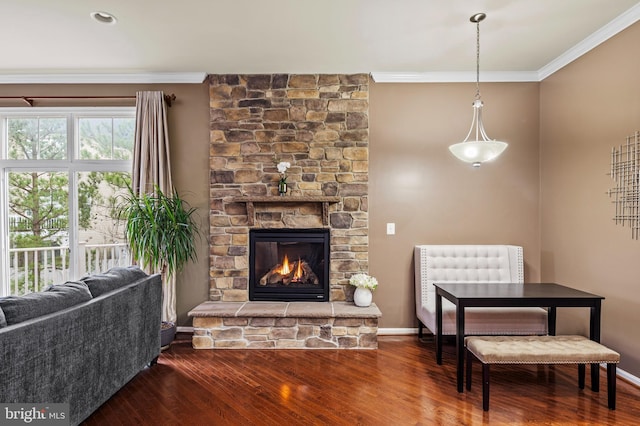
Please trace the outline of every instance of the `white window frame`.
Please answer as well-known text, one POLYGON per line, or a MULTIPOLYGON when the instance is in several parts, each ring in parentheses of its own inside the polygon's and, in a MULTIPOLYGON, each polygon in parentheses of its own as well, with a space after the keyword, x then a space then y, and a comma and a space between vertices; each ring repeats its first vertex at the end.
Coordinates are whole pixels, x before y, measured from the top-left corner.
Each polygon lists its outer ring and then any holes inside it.
MULTIPOLYGON (((2 216, 0 223, 0 279, 2 283, 0 287, 0 297, 10 293, 9 286, 9 231, 8 208, 8 176, 9 172, 34 171, 67 172, 69 176, 69 244, 72 250, 78 247, 78 233, 77 176, 79 172, 131 172, 133 160, 84 160, 77 158, 80 152, 79 145, 79 129, 78 122, 80 118, 135 118, 136 107, 52 107, 50 108, 0 108, 0 209, 2 216), (67 117, 67 158, 63 160, 21 160, 7 159, 8 150, 7 137, 7 118, 24 117, 31 115, 41 117, 67 117)), ((78 256, 70 256, 70 278, 75 279, 79 278, 78 256)))

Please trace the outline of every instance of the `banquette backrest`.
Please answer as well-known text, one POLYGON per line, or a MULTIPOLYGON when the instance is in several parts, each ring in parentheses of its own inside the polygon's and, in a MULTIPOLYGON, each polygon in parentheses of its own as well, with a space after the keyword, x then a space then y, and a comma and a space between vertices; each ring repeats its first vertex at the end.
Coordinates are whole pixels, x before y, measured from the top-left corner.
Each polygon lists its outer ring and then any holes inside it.
POLYGON ((426 305, 429 298, 433 298, 435 290, 433 283, 479 282, 512 283, 524 283, 523 250, 521 246, 507 245, 417 245, 415 249, 414 257, 415 261, 416 302, 426 305))

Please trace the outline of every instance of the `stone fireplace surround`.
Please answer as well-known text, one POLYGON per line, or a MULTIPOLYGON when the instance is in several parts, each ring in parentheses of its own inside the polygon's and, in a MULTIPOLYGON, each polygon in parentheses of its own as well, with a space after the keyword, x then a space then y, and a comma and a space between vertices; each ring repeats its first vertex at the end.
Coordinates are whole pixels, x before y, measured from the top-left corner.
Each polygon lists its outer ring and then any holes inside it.
POLYGON ((188 314, 194 318, 194 348, 234 347, 377 347, 377 322, 381 312, 374 306, 363 310, 352 304, 353 287, 347 284, 349 277, 355 273, 368 271, 368 74, 318 74, 313 75, 267 74, 263 75, 210 75, 210 283, 209 300, 188 314), (328 228, 330 232, 330 303, 309 302, 248 302, 248 235, 251 228, 328 228), (289 192, 285 197, 277 197, 278 172, 276 166, 281 161, 291 162, 287 180, 289 192))

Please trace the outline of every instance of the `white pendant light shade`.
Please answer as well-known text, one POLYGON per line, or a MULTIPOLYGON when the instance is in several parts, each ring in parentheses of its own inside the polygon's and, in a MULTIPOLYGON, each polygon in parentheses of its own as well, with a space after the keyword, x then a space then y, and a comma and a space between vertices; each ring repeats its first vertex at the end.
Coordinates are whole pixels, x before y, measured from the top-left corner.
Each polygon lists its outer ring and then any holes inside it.
POLYGON ((483 163, 492 160, 497 157, 506 149, 508 145, 506 142, 498 141, 465 141, 450 146, 449 149, 457 158, 464 162, 471 163, 475 167, 479 167, 483 163))
POLYGON ((482 120, 482 113, 483 103, 481 99, 479 87, 479 54, 480 50, 479 37, 479 23, 487 16, 483 13, 476 13, 470 19, 471 22, 476 23, 477 27, 476 75, 476 98, 473 103, 473 117, 470 130, 463 142, 457 143, 449 146, 449 150, 460 160, 471 164, 475 167, 479 167, 482 163, 493 160, 497 157, 507 148, 508 144, 505 142, 490 139, 485 132, 482 120))
POLYGON ((464 141, 450 146, 449 149, 459 160, 470 163, 475 167, 479 167, 483 163, 492 160, 497 157, 507 148, 508 144, 504 142, 490 139, 485 132, 482 120, 482 111, 483 103, 480 99, 476 99, 473 104, 474 112, 470 130, 464 141), (476 139, 470 140, 473 135, 476 139))

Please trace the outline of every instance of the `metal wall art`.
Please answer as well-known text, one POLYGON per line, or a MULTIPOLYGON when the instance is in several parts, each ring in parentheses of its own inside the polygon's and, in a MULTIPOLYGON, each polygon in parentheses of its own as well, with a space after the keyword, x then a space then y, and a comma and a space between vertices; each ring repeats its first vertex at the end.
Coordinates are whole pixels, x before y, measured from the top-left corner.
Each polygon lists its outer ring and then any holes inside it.
POLYGON ((630 226, 632 238, 637 240, 640 233, 640 132, 636 131, 635 134, 626 138, 626 144, 622 145, 617 148, 613 148, 611 154, 611 164, 610 175, 617 185, 608 191, 609 198, 614 198, 612 202, 615 206, 615 215, 613 219, 617 225, 630 226))

